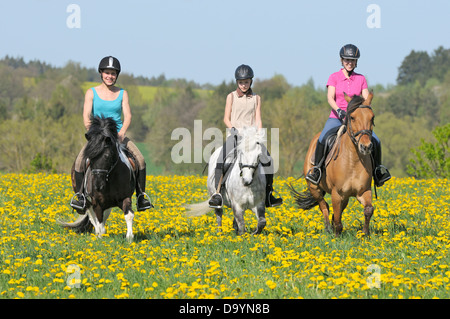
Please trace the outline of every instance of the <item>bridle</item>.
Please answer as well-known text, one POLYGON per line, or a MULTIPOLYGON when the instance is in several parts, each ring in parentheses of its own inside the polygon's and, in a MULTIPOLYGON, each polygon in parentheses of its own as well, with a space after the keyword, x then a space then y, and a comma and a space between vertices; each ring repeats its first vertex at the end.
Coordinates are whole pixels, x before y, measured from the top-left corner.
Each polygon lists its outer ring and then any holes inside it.
MULTIPOLYGON (((106 182, 108 182, 110 174, 117 164, 119 160, 119 156, 117 156, 117 158, 114 164, 108 169, 91 169, 91 171, 92 175, 97 176, 99 176, 106 175, 106 182)), ((117 145, 116 146, 117 148, 117 145)))
MULTIPOLYGON (((253 164, 243 164, 240 159, 241 157, 242 152, 241 152, 238 157, 240 172, 241 177, 242 175, 242 170, 245 168, 255 169, 254 170, 253 174, 255 172, 260 162, 259 155, 257 162, 253 164)), ((259 142, 256 143, 259 144, 259 142)))
MULTIPOLYGON (((350 138, 355 145, 358 145, 362 136, 367 135, 371 138, 372 138, 372 130, 366 130, 366 129, 358 131, 359 132, 353 133, 351 126, 351 121, 348 117, 347 120, 347 127, 348 125, 347 133, 349 134, 350 138), (357 140, 356 138, 359 136, 359 137, 357 140)), ((373 109, 370 106, 361 104, 361 105, 356 108, 355 110, 359 108, 367 108, 371 110, 373 109)), ((350 117, 350 113, 346 116, 350 117)))

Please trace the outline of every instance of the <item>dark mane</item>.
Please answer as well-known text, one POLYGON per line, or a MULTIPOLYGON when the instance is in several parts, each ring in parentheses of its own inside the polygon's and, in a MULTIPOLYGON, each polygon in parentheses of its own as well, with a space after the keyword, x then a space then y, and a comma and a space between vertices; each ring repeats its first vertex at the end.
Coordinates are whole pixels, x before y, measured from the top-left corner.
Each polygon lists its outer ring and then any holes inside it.
POLYGON ((92 159, 95 158, 101 154, 107 145, 108 138, 115 146, 118 137, 117 130, 117 124, 112 118, 108 117, 99 116, 91 117, 91 123, 90 127, 88 131, 85 135, 88 142, 85 149, 84 154, 84 160, 88 158, 92 159))
POLYGON ((356 95, 354 95, 349 103, 348 103, 345 121, 344 124, 347 124, 349 116, 357 109, 358 109, 365 100, 362 96, 356 95))

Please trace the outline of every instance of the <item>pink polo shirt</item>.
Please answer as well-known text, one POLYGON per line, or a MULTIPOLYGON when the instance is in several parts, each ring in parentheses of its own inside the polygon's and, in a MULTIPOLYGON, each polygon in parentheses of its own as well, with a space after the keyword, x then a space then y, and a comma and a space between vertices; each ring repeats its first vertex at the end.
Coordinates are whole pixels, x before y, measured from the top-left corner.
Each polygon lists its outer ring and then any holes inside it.
MULTIPOLYGON (((335 99, 336 103, 338 107, 346 111, 348 102, 344 99, 344 92, 350 96, 357 95, 361 95, 363 89, 368 88, 368 86, 365 78, 363 75, 353 72, 350 78, 346 78, 341 69, 341 70, 330 75, 327 83, 327 87, 332 86, 336 88, 335 99)), ((332 118, 338 118, 336 111, 332 110, 329 117, 332 118)))

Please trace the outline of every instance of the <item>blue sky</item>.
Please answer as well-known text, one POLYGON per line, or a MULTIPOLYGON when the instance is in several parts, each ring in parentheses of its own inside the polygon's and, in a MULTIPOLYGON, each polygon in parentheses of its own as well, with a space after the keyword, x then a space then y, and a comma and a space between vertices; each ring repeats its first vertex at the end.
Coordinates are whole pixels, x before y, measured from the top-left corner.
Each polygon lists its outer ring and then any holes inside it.
POLYGON ((97 67, 99 60, 106 55, 113 55, 120 59, 124 72, 151 77, 164 73, 167 78, 183 78, 203 84, 207 83, 216 84, 233 79, 235 68, 242 63, 249 64, 254 69, 256 78, 267 79, 276 74, 283 74, 291 85, 302 85, 312 78, 317 87, 324 87, 329 75, 341 68, 338 53, 343 44, 352 43, 360 47, 361 53, 357 71, 367 77, 370 86, 377 84, 395 84, 398 70, 403 58, 413 50, 431 53, 440 46, 450 49, 450 0, 415 1, 411 0, 347 0, 335 1, 253 0, 245 1, 189 0, 111 1, 97 0, 15 0, 0 2, 0 57, 8 56, 23 57, 26 61, 38 59, 55 66, 63 66, 70 60, 75 61, 86 67, 97 67), (70 4, 76 4, 80 10, 78 21, 70 19, 75 12, 67 10, 70 4), (79 22, 79 27, 69 28, 67 20, 79 22), (379 27, 369 28, 368 19, 379 27), (377 9, 368 11, 374 3, 377 9), (379 13, 379 20, 373 15, 379 13))

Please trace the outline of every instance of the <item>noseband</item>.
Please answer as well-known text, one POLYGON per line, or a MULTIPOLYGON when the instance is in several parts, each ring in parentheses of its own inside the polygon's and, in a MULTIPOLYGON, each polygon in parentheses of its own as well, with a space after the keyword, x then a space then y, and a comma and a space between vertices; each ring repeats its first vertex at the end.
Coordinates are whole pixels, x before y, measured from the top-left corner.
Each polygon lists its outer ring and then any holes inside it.
MULTIPOLYGON (((355 133, 353 133, 353 131, 351 127, 351 120, 347 119, 347 123, 348 127, 347 131, 350 137, 350 138, 355 145, 358 145, 362 136, 367 135, 371 138, 372 136, 372 130, 361 130, 355 133), (359 136, 359 137, 357 140, 356 138, 359 136)), ((361 105, 357 108, 367 108, 371 110, 373 109, 369 106, 365 105, 361 105)), ((350 114, 348 114, 348 117, 350 117, 350 114)))
POLYGON ((97 177, 102 175, 106 175, 106 181, 108 182, 110 174, 117 164, 119 160, 119 156, 118 156, 116 161, 115 162, 109 169, 110 170, 104 169, 91 169, 91 173, 95 176, 97 177))
POLYGON ((247 168, 254 169, 256 171, 257 168, 259 164, 259 155, 258 157, 258 161, 256 163, 252 164, 243 164, 240 159, 241 156, 239 156, 239 162, 240 174, 242 177, 242 170, 243 168, 247 168))

